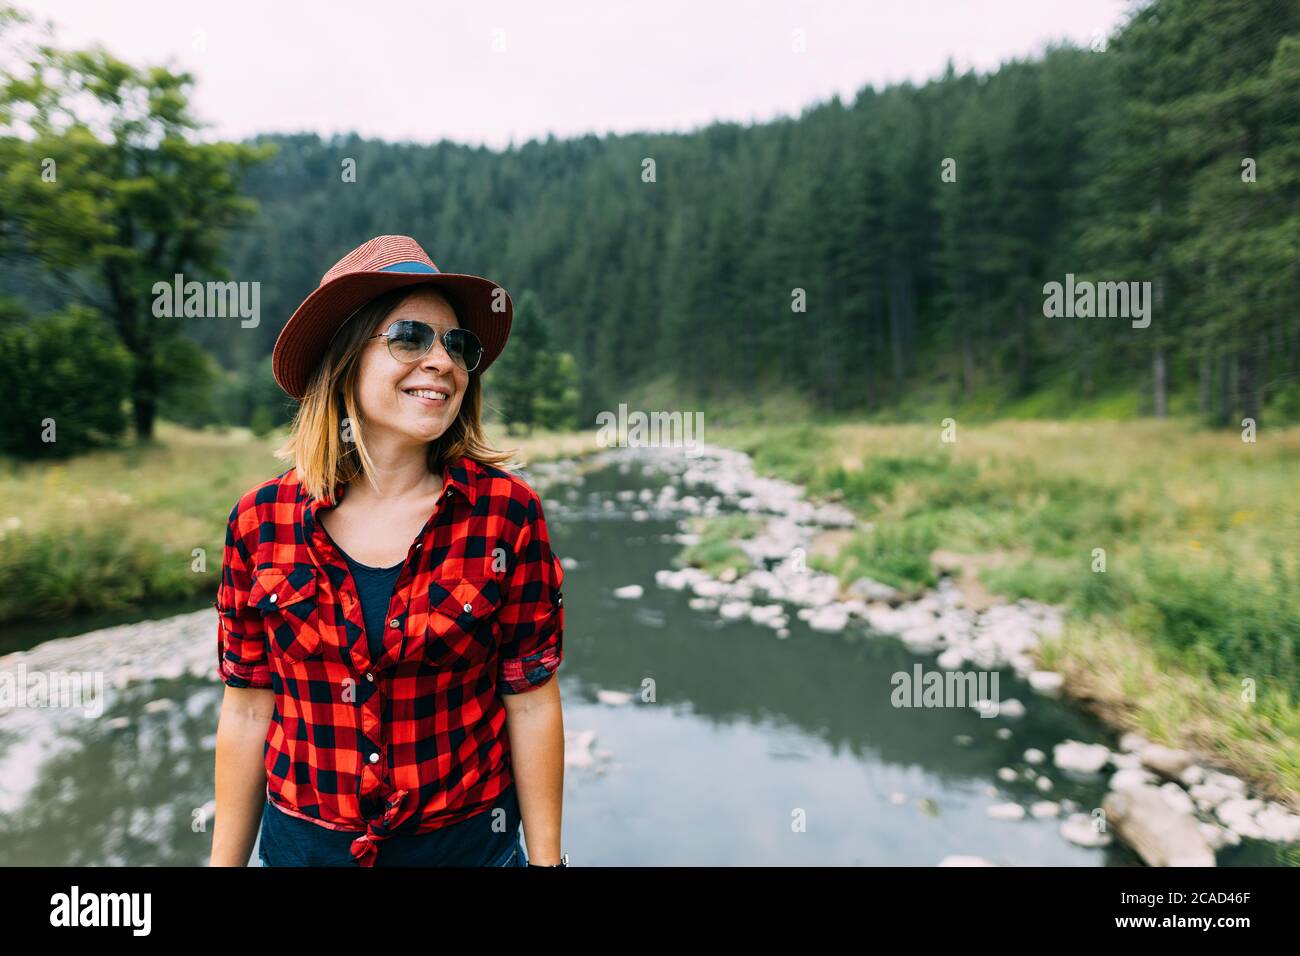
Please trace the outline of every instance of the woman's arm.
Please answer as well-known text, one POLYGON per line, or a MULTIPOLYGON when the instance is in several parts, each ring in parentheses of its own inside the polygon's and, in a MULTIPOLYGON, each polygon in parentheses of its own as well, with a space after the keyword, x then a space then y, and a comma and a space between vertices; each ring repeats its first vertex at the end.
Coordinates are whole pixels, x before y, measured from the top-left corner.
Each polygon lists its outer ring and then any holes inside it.
POLYGON ((560 854, 564 759, 564 731, 558 678, 553 677, 539 687, 524 693, 501 695, 507 713, 507 727, 514 781, 523 822, 525 845, 530 864, 551 865, 560 863, 560 854))
POLYGON ((266 779, 264 747, 274 707, 274 694, 272 689, 225 687, 216 740, 215 795, 216 806, 210 866, 248 866, 257 835, 266 794, 266 779))

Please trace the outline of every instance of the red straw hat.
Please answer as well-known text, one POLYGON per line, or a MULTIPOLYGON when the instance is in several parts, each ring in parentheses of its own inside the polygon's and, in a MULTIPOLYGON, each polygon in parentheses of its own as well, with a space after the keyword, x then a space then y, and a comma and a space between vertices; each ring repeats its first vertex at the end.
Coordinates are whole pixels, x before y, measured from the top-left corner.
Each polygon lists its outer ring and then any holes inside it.
POLYGON ((278 384, 294 398, 302 398, 312 375, 324 355, 333 336, 358 309, 377 296, 392 289, 418 284, 430 284, 447 293, 455 308, 460 324, 475 333, 483 345, 484 354, 474 373, 481 375, 504 349, 512 321, 512 301, 504 289, 486 278, 465 274, 442 273, 415 240, 407 236, 385 235, 373 238, 345 255, 324 274, 318 287, 297 308, 279 334, 273 352, 273 373, 278 384))

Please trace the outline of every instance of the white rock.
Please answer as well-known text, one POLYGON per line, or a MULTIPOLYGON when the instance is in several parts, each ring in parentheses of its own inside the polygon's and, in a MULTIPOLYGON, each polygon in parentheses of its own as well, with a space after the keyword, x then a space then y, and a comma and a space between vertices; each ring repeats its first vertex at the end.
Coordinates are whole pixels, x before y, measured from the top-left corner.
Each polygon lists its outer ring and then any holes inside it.
POLYGON ((1205 770, 1201 767, 1197 765, 1190 765, 1183 770, 1179 777, 1180 782, 1189 787, 1202 783, 1205 777, 1205 770))
POLYGON ((1053 758, 1055 765, 1061 769, 1081 773, 1096 773, 1108 762, 1110 750, 1102 744, 1086 744, 1072 739, 1054 745, 1053 758))
POLYGON ((1140 768, 1121 769, 1111 776, 1109 783, 1110 789, 1117 790, 1132 789, 1138 787, 1154 785, 1157 781, 1156 777, 1148 771, 1140 768))
POLYGON ((1040 776, 1035 781, 1036 788, 1041 791, 1046 792, 1053 789, 1053 783, 1051 779, 1045 776, 1040 776))
POLYGON ((1120 751, 1129 752, 1136 752, 1149 745, 1149 741, 1140 734, 1133 732, 1127 732, 1121 736, 1119 743, 1120 751))
POLYGON ((1228 846, 1240 845, 1241 837, 1229 829, 1210 822, 1200 822, 1199 827, 1211 849, 1218 850, 1228 846))
POLYGON ((1192 798, 1178 784, 1171 782, 1166 782, 1159 787, 1160 792, 1165 796, 1166 800, 1172 808, 1178 812, 1186 814, 1194 814, 1195 808, 1192 798))
POLYGON ((997 775, 999 779, 1005 782, 1014 782, 1020 777, 1014 769, 1007 767, 1002 767, 997 770, 997 775))
POLYGON ((1025 810, 1022 805, 1015 803, 1003 803, 994 805, 987 807, 987 813, 990 818, 1000 820, 1020 820, 1024 818, 1025 814, 1025 810))
POLYGON ((1034 802, 1030 808, 1030 815, 1036 819, 1053 818, 1058 816, 1061 808, 1057 802, 1044 800, 1034 802))
POLYGON ((949 647, 939 654, 936 660, 937 667, 946 670, 956 670, 960 669, 965 661, 965 655, 961 649, 954 647, 949 647))
POLYGON ((1030 748, 1024 752, 1023 757, 1026 762, 1032 764, 1041 764, 1045 759, 1045 755, 1042 750, 1035 748, 1030 748))
POLYGON ((1090 815, 1081 813, 1071 813, 1061 824, 1059 830, 1062 837, 1079 846, 1090 848, 1103 847, 1109 845, 1112 841, 1111 833, 1100 830, 1094 824, 1094 820, 1090 815))
POLYGON ((1262 810, 1263 805, 1261 800, 1235 797, 1224 801, 1215 808, 1215 814, 1224 825, 1242 837, 1263 839, 1264 831, 1255 818, 1255 814, 1262 810))
POLYGON ((1056 672, 1038 670, 1028 674, 1028 682, 1033 690, 1046 696, 1058 696, 1063 685, 1063 675, 1056 672))
POLYGON ((600 703, 614 705, 620 705, 628 703, 633 699, 633 695, 629 692, 606 689, 597 690, 597 698, 600 703))
POLYGON ((848 614, 842 605, 831 605, 820 608, 808 621, 808 626, 815 630, 826 632, 833 632, 842 631, 848 623, 848 614))
POLYGON ((720 606, 718 610, 721 617, 727 620, 739 620, 748 616, 752 606, 746 601, 724 601, 720 606))
POLYGON ((1254 821, 1263 834, 1262 839, 1283 843, 1300 842, 1300 814, 1297 814, 1278 804, 1271 803, 1254 815, 1254 821))
POLYGON ((637 599, 643 597, 643 586, 636 584, 632 584, 626 586, 615 588, 613 592, 614 596, 623 599, 637 599))
POLYGON ((999 709, 1000 716, 1014 719, 1023 717, 1026 712, 1025 705, 1019 700, 1015 698, 1009 698, 1000 702, 999 709))
POLYGON ((941 867, 992 867, 996 865, 980 857, 974 856, 951 855, 944 858, 938 865, 941 867))
POLYGON ((1192 764, 1193 757, 1187 751, 1174 749, 1157 744, 1148 744, 1139 751, 1143 765, 1164 777, 1168 779, 1177 779, 1184 770, 1192 764))
POLYGON ((1154 787, 1148 786, 1108 793, 1103 800, 1103 809, 1112 828, 1149 866, 1215 866, 1214 852, 1194 816, 1176 811, 1162 792, 1154 787))

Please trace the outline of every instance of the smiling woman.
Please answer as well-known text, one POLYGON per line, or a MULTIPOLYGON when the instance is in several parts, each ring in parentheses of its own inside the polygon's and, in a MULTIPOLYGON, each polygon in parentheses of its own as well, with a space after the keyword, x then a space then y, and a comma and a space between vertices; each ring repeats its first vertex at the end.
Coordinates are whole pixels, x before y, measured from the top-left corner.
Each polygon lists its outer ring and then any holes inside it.
POLYGON ((230 515, 219 594, 218 671, 228 687, 218 734, 217 794, 213 865, 244 865, 260 824, 261 856, 266 865, 520 865, 519 821, 534 865, 558 865, 564 731, 555 674, 563 654, 562 565, 552 552, 540 498, 520 477, 500 467, 510 457, 487 446, 480 421, 482 372, 503 349, 511 318, 509 296, 487 279, 439 273, 421 248, 407 237, 378 237, 340 260, 282 330, 272 361, 278 383, 302 403, 281 453, 295 468, 242 495, 230 515))

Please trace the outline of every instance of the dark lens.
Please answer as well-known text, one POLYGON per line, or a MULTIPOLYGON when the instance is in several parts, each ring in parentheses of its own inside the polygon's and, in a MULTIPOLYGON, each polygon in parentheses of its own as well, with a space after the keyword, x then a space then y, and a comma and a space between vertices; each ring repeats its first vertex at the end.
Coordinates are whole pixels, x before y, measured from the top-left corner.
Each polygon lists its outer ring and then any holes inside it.
POLYGON ((460 366, 468 371, 472 371, 479 363, 482 353, 482 345, 476 336, 469 330, 462 328, 454 328, 447 331, 445 342, 450 355, 460 366))
POLYGON ((427 352, 433 342, 434 330, 428 324, 412 320, 399 320, 391 325, 388 331, 388 344, 390 352, 397 361, 408 362, 415 361, 427 352))

